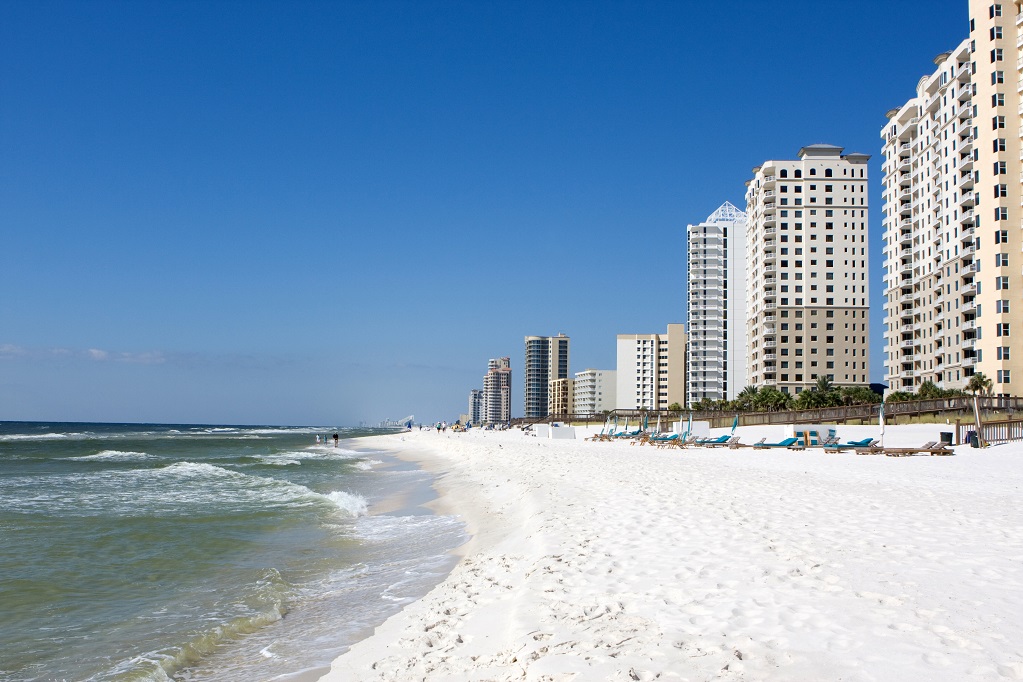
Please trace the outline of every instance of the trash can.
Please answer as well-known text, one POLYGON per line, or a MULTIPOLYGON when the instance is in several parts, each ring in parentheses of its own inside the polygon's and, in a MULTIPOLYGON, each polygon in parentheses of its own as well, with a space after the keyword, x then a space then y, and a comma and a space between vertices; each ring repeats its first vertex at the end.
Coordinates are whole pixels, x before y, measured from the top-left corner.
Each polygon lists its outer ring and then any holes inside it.
POLYGON ((952 445, 953 441, 953 432, 940 432, 940 441, 942 445, 952 445))
POLYGON ((979 440, 976 431, 967 431, 967 441, 972 448, 979 448, 979 440))

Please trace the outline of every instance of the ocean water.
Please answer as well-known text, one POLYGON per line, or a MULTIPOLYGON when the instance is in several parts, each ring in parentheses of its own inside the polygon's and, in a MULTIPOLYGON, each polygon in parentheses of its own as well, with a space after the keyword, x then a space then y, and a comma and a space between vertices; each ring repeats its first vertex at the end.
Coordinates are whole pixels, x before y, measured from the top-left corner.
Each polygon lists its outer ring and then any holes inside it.
POLYGON ((427 474, 382 452, 357 450, 346 439, 383 432, 375 429, 342 429, 340 446, 315 442, 315 436, 334 432, 326 428, 0 422, 0 645, 0 680, 308 680, 326 671, 330 661, 407 603, 424 594, 447 574, 455 562, 449 552, 465 540, 464 527, 456 518, 431 514, 420 505, 432 497, 427 474))

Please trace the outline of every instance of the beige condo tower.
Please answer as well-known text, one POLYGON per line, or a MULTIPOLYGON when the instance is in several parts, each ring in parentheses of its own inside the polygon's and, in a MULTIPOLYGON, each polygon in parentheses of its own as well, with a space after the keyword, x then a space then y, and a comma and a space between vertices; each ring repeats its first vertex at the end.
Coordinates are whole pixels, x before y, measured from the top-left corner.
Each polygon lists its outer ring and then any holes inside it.
POLYGON ((915 97, 887 114, 889 120, 881 131, 884 158, 885 308, 885 371, 890 390, 916 391, 927 380, 943 388, 963 388, 975 372, 982 372, 994 382, 994 394, 1019 396, 1023 382, 1023 353, 1012 351, 1011 334, 1023 335, 1023 305, 1018 297, 1023 288, 1020 228, 1021 170, 1020 79, 1023 36, 1020 3, 969 2, 970 36, 951 51, 935 57, 935 70, 918 81, 915 97))
POLYGON ((792 395, 812 386, 820 376, 828 376, 836 386, 869 384, 869 315, 867 154, 842 154, 844 148, 818 143, 800 149, 797 160, 770 160, 753 169, 754 177, 747 182, 746 285, 747 339, 749 359, 748 384, 755 386, 773 386, 792 395))

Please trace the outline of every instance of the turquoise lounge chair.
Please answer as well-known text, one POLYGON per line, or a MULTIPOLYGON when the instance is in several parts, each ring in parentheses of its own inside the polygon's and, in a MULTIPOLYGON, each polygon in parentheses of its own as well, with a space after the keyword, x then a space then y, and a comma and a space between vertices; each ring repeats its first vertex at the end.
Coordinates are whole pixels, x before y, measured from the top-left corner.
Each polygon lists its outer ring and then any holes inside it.
POLYGON ((709 445, 714 444, 725 443, 729 440, 730 436, 726 434, 713 439, 700 439, 696 440, 693 444, 698 446, 703 445, 709 445))
POLYGON ((823 448, 833 450, 873 447, 878 441, 869 437, 858 441, 852 441, 842 444, 827 444, 822 446, 823 448))
POLYGON ((800 449, 804 447, 800 443, 801 438, 791 437, 783 440, 777 443, 759 443, 752 446, 756 449, 777 448, 789 448, 800 449))

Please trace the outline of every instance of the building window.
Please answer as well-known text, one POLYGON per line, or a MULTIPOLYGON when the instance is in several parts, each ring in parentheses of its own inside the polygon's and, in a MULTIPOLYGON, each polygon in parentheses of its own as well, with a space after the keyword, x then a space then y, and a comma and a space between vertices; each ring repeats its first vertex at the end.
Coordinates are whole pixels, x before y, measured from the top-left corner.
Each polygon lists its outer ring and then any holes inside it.
POLYGON ((992 72, 992 78, 991 80, 992 84, 1004 84, 1004 71, 999 70, 992 72))
POLYGON ((1001 129, 1005 128, 1005 116, 995 116, 992 120, 993 125, 993 129, 1001 129))
POLYGON ((995 175, 1003 175, 1007 173, 1005 161, 996 161, 993 165, 993 171, 995 175))
POLYGON ((999 17, 1002 16, 1002 4, 994 4, 989 7, 989 18, 999 17))
POLYGON ((997 300, 996 303, 996 313, 1002 314, 1005 313, 1009 313, 1009 300, 997 300))
POLYGON ((1010 346, 1005 346, 1003 347, 999 347, 996 349, 997 353, 997 360, 1010 360, 1010 346))
POLYGON ((1007 220, 1007 207, 996 207, 994 210, 994 218, 996 221, 1001 220, 1007 220))
POLYGON ((1000 93, 994 93, 992 96, 992 107, 1004 106, 1005 103, 1004 94, 1000 93))
POLYGON ((997 377, 998 383, 1002 384, 1006 384, 1010 383, 1010 370, 997 370, 997 377))
POLYGON ((1008 243, 1007 234, 1008 230, 1000 230, 995 232, 995 244, 1004 243, 1008 243))
POLYGON ((995 267, 1009 266, 1008 254, 1002 253, 995 253, 995 267))
POLYGON ((994 187, 994 198, 1007 197, 1007 184, 999 184, 994 187))
POLYGON ((1008 323, 999 323, 995 325, 996 327, 996 337, 1008 337, 1010 328, 1008 323))
POLYGON ((989 34, 991 40, 1001 39, 1003 37, 1002 26, 996 26, 991 28, 989 34))
POLYGON ((996 286, 996 290, 1009 290, 1009 280, 1008 276, 999 276, 995 278, 996 286))

